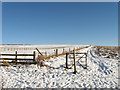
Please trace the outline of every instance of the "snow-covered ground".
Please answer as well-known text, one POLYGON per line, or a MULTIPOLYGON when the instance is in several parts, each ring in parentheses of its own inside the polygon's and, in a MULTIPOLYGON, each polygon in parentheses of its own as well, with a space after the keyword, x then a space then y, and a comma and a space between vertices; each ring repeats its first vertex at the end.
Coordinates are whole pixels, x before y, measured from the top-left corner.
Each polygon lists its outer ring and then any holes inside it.
MULTIPOLYGON (((114 59, 107 58, 96 55, 95 50, 95 49, 91 47, 80 50, 79 52, 86 52, 88 51, 87 69, 85 69, 82 67, 78 65, 77 66, 77 74, 73 74, 74 68, 73 66, 72 69, 65 69, 66 61, 65 55, 59 57, 53 58, 50 59, 43 63, 46 65, 42 67, 38 67, 37 65, 17 65, 15 68, 14 66, 6 67, 0 66, 0 86, 4 88, 86 88, 118 88, 118 60, 114 59)), ((71 60, 71 64, 73 60, 74 59, 70 59, 69 57, 69 64, 71 60)), ((77 57, 76 60, 77 62, 77 57)))
MULTIPOLYGON (((34 50, 36 53, 36 59, 38 55, 38 50, 37 52, 36 48, 40 50, 41 53, 45 56, 53 55, 56 54, 56 49, 58 49, 58 54, 61 54, 63 51, 64 48, 64 51, 67 51, 83 47, 90 46, 88 45, 0 45, 0 53, 3 54, 15 54, 16 50, 18 54, 33 54, 34 50)), ((3 58, 15 58, 15 56, 0 56, 1 58, 5 57, 3 58)), ((19 56, 19 58, 32 58, 30 59, 34 58, 30 56, 26 56, 22 57, 24 56, 19 56)))

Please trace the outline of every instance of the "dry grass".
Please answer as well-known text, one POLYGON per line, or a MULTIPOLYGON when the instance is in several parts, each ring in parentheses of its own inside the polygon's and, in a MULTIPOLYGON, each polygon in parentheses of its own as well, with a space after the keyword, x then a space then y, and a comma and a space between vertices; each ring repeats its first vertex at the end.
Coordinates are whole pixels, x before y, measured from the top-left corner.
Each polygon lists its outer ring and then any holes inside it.
POLYGON ((4 59, 0 62, 2 66, 10 66, 9 62, 5 61, 4 60, 4 59))
POLYGON ((105 58, 119 59, 120 46, 94 46, 96 49, 97 47, 98 53, 99 51, 98 55, 100 56, 104 56, 109 55, 105 58))
POLYGON ((28 62, 25 63, 28 65, 30 65, 30 63, 28 62))
POLYGON ((1 62, 3 63, 3 66, 10 66, 10 64, 6 61, 1 62))
POLYGON ((102 48, 109 49, 115 51, 120 51, 120 46, 95 46, 93 47, 102 48))

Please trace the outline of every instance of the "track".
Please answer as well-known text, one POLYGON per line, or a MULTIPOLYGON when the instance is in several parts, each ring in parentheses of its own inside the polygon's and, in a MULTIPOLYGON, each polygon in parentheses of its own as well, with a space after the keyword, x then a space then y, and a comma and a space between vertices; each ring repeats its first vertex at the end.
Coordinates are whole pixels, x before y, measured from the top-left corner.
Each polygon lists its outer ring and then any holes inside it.
POLYGON ((106 75, 111 75, 113 72, 114 76, 114 77, 118 78, 118 61, 113 59, 111 59, 100 57, 95 54, 95 52, 94 48, 91 48, 89 52, 89 57, 88 57, 90 62, 91 62, 92 65, 93 63, 97 71, 98 70, 100 72, 104 73, 106 75))

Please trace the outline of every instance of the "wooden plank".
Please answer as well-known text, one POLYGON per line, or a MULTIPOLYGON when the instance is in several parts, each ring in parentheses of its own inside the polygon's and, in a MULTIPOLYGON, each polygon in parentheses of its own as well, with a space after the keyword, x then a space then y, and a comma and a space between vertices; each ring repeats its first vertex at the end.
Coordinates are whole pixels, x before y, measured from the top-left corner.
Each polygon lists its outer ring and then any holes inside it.
MULTIPOLYGON (((74 53, 77 54, 88 54, 86 53, 74 53)), ((67 53, 70 54, 75 54, 73 53, 67 53)))
POLYGON ((65 50, 63 47, 63 52, 64 54, 65 50))
MULTIPOLYGON (((48 59, 52 57, 56 57, 64 55, 66 55, 67 52, 68 54, 71 53, 73 54, 73 50, 72 50, 64 53, 62 53, 57 55, 57 54, 50 56, 46 57, 42 55, 44 57, 43 60, 48 59)), ((76 51, 84 48, 88 48, 88 45, 87 47, 83 47, 75 50, 76 51)), ((86 54, 84 53, 77 53, 80 54, 86 54)), ((36 48, 38 52, 40 51, 36 48)), ((58 52, 56 49, 56 54, 58 52)), ((42 54, 42 53, 41 52, 41 54, 42 54)))
POLYGON ((86 55, 86 70, 87 68, 87 53, 86 55))
POLYGON ((35 57, 36 55, 35 50, 33 53, 34 57, 33 55, 33 59, 35 62, 35 57))
POLYGON ((76 66, 76 61, 75 54, 75 50, 73 50, 74 60, 74 72, 72 73, 76 74, 77 73, 76 66))
MULTIPOLYGON (((74 58, 75 57, 68 57, 70 58, 74 58)), ((75 58, 80 58, 81 57, 77 57, 75 58)), ((81 58, 85 58, 87 57, 83 57, 81 58)))
POLYGON ((43 58, 44 60, 45 57, 37 48, 36 49, 38 52, 43 58))
MULTIPOLYGON (((29 64, 27 63, 32 64, 36 64, 36 62, 17 62, 17 64, 29 64)), ((7 62, 10 63, 15 63, 13 62, 7 62)), ((4 63, 2 62, 0 61, 0 63, 4 63)))
POLYGON ((17 63, 17 50, 16 52, 16 57, 15 55, 16 65, 17 63))
POLYGON ((58 49, 56 49, 56 56, 58 56, 58 49))
POLYGON ((45 57, 47 57, 47 52, 45 52, 45 57))
POLYGON ((66 52, 66 67, 68 70, 68 54, 66 52))
MULTIPOLYGON (((35 56, 32 54, 17 54, 17 56, 35 56)), ((16 56, 16 54, 0 54, 2 56, 16 56)))
MULTIPOLYGON (((84 55, 82 56, 78 59, 78 61, 82 58, 83 58, 84 55)), ((85 58, 86 58, 86 57, 85 56, 85 58)))
MULTIPOLYGON (((0 60, 16 60, 16 58, 0 58, 0 60)), ((27 59, 17 58, 17 60, 35 60, 33 59, 27 59)))

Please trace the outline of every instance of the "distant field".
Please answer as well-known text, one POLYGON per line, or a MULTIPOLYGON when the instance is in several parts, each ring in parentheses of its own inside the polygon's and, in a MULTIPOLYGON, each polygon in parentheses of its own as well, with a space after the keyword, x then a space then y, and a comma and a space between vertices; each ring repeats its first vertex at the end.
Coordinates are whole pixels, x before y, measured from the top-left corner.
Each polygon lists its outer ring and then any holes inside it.
POLYGON ((0 51, 14 51, 18 50, 16 51, 20 50, 18 51, 23 50, 21 51, 26 50, 35 50, 35 48, 42 49, 53 49, 60 48, 58 49, 63 48, 67 48, 71 47, 76 48, 90 46, 88 45, 0 45, 0 51))

